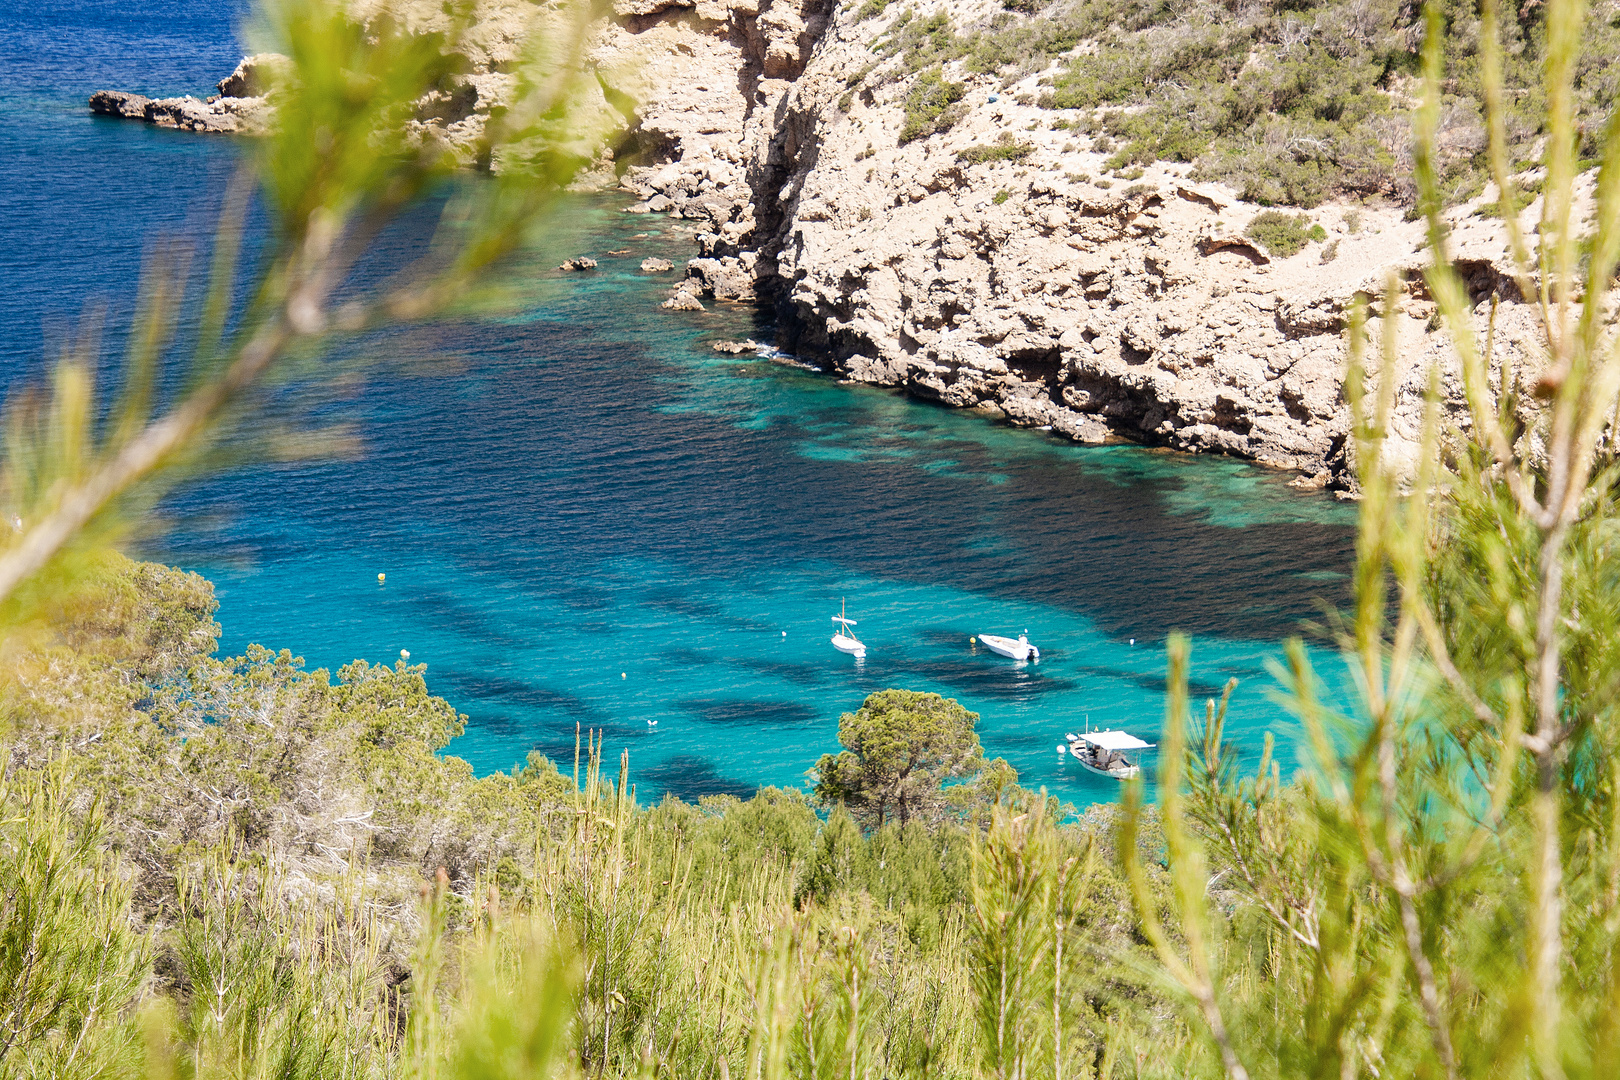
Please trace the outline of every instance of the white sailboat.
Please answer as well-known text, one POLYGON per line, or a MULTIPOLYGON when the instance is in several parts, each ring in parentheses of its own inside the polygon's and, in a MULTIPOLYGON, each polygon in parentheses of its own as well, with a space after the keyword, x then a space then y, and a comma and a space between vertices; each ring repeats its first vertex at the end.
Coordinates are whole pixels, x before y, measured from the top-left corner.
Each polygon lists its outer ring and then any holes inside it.
POLYGON ((839 625, 830 642, 836 649, 859 658, 864 658, 866 654, 866 646, 855 635, 851 628, 856 625, 856 621, 845 617, 845 606, 842 600, 840 615, 832 617, 832 621, 839 625))
POLYGON ((1122 780, 1140 775, 1140 765, 1126 756, 1126 752, 1149 749, 1155 746, 1123 731, 1106 730, 1079 734, 1070 733, 1066 737, 1070 752, 1089 772, 1122 780))
POLYGON ((1038 660, 1040 655, 1038 648, 1028 642, 1027 629, 1015 639, 993 635, 979 634, 977 640, 993 652, 1019 661, 1038 660))

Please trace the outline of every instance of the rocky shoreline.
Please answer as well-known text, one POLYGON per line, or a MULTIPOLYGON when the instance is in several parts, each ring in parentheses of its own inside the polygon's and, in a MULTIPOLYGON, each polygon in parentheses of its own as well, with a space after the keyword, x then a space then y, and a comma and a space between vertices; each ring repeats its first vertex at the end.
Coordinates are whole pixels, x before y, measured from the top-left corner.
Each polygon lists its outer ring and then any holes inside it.
MULTIPOLYGON (((1400 345, 1393 454, 1415 460, 1428 363, 1439 361, 1447 410, 1462 417, 1462 390, 1423 284, 1424 230, 1397 206, 1323 204, 1305 215, 1319 239, 1282 258, 1245 234, 1262 208, 1217 185, 1191 183, 1188 166, 1160 163, 1111 177, 1106 144, 1075 130, 1074 117, 1035 104, 1039 72, 1015 84, 946 65, 964 90, 947 130, 906 139, 906 97, 916 76, 877 46, 901 15, 868 16, 823 0, 619 0, 586 55, 602 82, 640 102, 617 163, 605 155, 593 183, 616 184, 640 197, 630 210, 692 221, 698 250, 663 306, 695 313, 712 300, 772 303, 777 311, 782 346, 855 381, 876 384, 1094 443, 1120 437, 1194 451, 1221 452, 1300 472, 1301 486, 1352 487, 1343 382, 1347 312, 1360 296, 1378 317, 1396 310, 1400 345)), ((1533 315, 1503 271, 1507 256, 1501 227, 1473 214, 1479 200, 1452 211, 1455 245, 1482 325, 1496 301, 1496 353, 1531 379, 1537 364, 1533 315)), ((521 12, 506 0, 484 0, 479 19, 486 28, 459 86, 420 104, 415 128, 454 147, 471 143, 510 76, 500 73, 522 39, 521 12)), ((200 131, 252 131, 270 108, 260 86, 267 57, 250 58, 220 85, 217 99, 147 99, 103 91, 91 100, 95 111, 200 131)), ((915 14, 947 13, 959 22, 988 17, 968 0, 936 0, 915 14)), ((415 24, 432 30, 433 10, 423 7, 415 24)))
POLYGON ((278 56, 267 54, 243 58, 234 71, 217 84, 217 94, 201 99, 191 95, 155 99, 127 91, 103 90, 92 94, 88 102, 91 113, 119 119, 139 120, 156 126, 203 133, 261 133, 271 120, 272 106, 267 94, 271 69, 284 61, 278 56))

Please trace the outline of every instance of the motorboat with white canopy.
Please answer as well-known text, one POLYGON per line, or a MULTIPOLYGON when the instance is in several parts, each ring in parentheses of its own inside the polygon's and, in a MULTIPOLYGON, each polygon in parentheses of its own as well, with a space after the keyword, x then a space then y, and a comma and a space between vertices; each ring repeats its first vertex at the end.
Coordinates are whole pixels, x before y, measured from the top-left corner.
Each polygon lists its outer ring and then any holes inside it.
POLYGON ((1066 737, 1070 753, 1090 772, 1122 780, 1140 775, 1139 753, 1135 762, 1126 753, 1150 749, 1155 746, 1123 731, 1103 730, 1079 734, 1069 733, 1066 737))
POLYGON ((852 629, 857 624, 855 620, 845 618, 845 607, 842 599, 840 615, 832 617, 832 621, 839 625, 830 642, 836 649, 859 658, 864 658, 866 654, 866 646, 855 635, 852 629))
POLYGON ((979 634, 977 640, 994 653, 1020 661, 1038 660, 1040 655, 1038 648, 1028 642, 1027 629, 1016 639, 993 635, 979 634))

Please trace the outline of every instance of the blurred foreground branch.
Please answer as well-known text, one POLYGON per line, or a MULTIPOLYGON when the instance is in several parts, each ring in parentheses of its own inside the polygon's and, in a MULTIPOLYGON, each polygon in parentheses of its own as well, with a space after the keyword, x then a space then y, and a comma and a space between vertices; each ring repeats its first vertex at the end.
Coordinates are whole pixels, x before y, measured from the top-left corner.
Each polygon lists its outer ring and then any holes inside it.
POLYGON ((456 39, 474 29, 472 5, 447 6, 448 30, 414 34, 382 13, 364 19, 343 0, 275 0, 262 14, 263 31, 292 62, 276 74, 276 123, 226 193, 187 365, 177 363, 187 286, 183 257, 149 259, 115 403, 104 404, 95 393, 93 345, 70 348, 58 361, 50 389, 22 393, 8 407, 4 478, 0 499, 11 527, 0 550, 0 624, 24 621, 50 599, 70 590, 76 562, 115 538, 187 468, 196 468, 212 448, 245 440, 255 394, 308 373, 334 341, 388 324, 444 313, 527 237, 531 226, 586 161, 602 133, 587 130, 570 106, 592 9, 585 1, 535 14, 512 106, 488 125, 479 157, 503 164, 497 177, 453 182, 456 161, 445 147, 406 134, 413 103, 454 72, 456 39), (381 233, 407 213, 448 188, 451 193, 430 251, 412 267, 394 270, 379 287, 361 289, 355 275, 381 233), (269 218, 254 270, 243 279, 241 264, 254 202, 269 218))
POLYGON ((1352 606, 1339 640, 1359 693, 1336 708, 1322 702, 1304 646, 1291 642, 1288 668, 1277 672, 1308 737, 1301 783, 1285 789, 1264 762, 1251 780, 1238 776, 1212 708, 1200 752, 1183 752, 1185 665, 1172 660, 1172 706, 1160 800, 1186 945, 1179 951, 1154 930, 1156 915, 1139 894, 1138 908, 1174 979, 1197 1005, 1229 1075, 1598 1077, 1611 1075, 1620 1038, 1620 779, 1613 765, 1620 753, 1620 614, 1613 427, 1620 387, 1615 273, 1620 254, 1620 111, 1607 121, 1596 161, 1583 161, 1575 104, 1584 7, 1578 0, 1548 3, 1541 196, 1522 214, 1506 142, 1500 18, 1495 0, 1484 0, 1479 31, 1491 158, 1515 287, 1536 304, 1543 357, 1536 371, 1516 373, 1494 348, 1495 298, 1473 302, 1453 260, 1439 177, 1446 13, 1430 4, 1414 166, 1432 259, 1424 279, 1449 332, 1469 411, 1458 431, 1441 429, 1440 390, 1447 371, 1430 369, 1416 474, 1405 474, 1385 450, 1395 421, 1397 281, 1352 314, 1347 382, 1354 454, 1362 489, 1352 606), (1205 895, 1230 870, 1228 940, 1206 960, 1205 895), (1517 418, 1521 377, 1545 408, 1529 426, 1517 418), (1275 989, 1242 991, 1258 947, 1275 989), (1202 837, 1224 867, 1207 881, 1192 833, 1202 837))

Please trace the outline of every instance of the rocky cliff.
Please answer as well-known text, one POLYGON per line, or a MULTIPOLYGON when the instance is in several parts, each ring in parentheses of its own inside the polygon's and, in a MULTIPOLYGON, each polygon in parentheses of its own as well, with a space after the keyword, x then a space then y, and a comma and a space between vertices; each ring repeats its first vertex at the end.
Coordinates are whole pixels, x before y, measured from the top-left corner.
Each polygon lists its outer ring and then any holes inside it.
MULTIPOLYGON (((666 214, 695 222, 697 250, 666 306, 693 311, 712 301, 765 301, 777 307, 782 347, 825 363, 840 375, 1094 442, 1121 436, 1192 450, 1230 453, 1301 472, 1300 484, 1346 486, 1348 413, 1342 393, 1346 316, 1358 295, 1398 320, 1396 452, 1414 456, 1428 360, 1440 361, 1448 409, 1461 417, 1461 386, 1422 284, 1423 228, 1395 204, 1327 202, 1288 222, 1303 237, 1294 245, 1265 244, 1248 228, 1267 208, 1243 201, 1232 187, 1192 182, 1190 166, 1161 163, 1110 171, 1108 142, 1079 111, 1041 107, 1041 69, 1018 78, 972 71, 960 58, 919 74, 894 42, 907 24, 1005 27, 1010 16, 986 0, 937 0, 907 7, 837 7, 833 0, 616 0, 613 16, 594 32, 586 58, 602 91, 580 107, 626 116, 625 136, 604 152, 594 182, 621 185, 641 198, 630 212, 666 214), (914 114, 924 78, 948 90, 949 105, 920 126, 914 114)), ((468 147, 515 78, 508 73, 534 11, 524 0, 483 0, 465 76, 421 103, 414 124, 423 137, 468 147)), ((1526 374, 1537 368, 1534 321, 1508 276, 1501 230, 1473 212, 1480 200, 1452 211, 1456 245, 1482 328, 1496 300, 1496 356, 1526 374)), ((250 60, 207 107, 233 114, 254 89, 250 60)), ((156 102, 135 109, 149 122, 187 113, 156 102)), ((107 96, 97 110, 134 116, 134 106, 107 96)), ((439 9, 421 4, 412 21, 430 30, 439 9)))
MULTIPOLYGON (((1428 361, 1440 362, 1448 410, 1461 418, 1462 387, 1422 281, 1424 227, 1395 205, 1323 204, 1306 215, 1324 238, 1282 258, 1245 233, 1265 207, 1243 202, 1232 188, 1190 182, 1188 166, 1161 163, 1110 178, 1105 143, 1075 132, 1074 114, 1037 106, 1039 72, 1013 84, 948 63, 943 75, 963 87, 948 130, 906 140, 907 100, 918 77, 881 45, 905 13, 864 20, 855 10, 794 10, 795 60, 762 71, 758 54, 738 48, 740 100, 719 111, 732 122, 702 122, 704 95, 733 89, 665 83, 642 116, 660 162, 630 169, 623 183, 648 200, 633 209, 669 212, 708 223, 676 295, 724 299, 768 298, 779 310, 783 347, 830 364, 839 374, 1094 443, 1118 435, 1195 451, 1221 451, 1301 472, 1300 484, 1348 486, 1348 410, 1342 394, 1348 312, 1358 295, 1399 314, 1395 453, 1415 456, 1428 361)), ((1538 356, 1533 318, 1507 275, 1502 230, 1474 213, 1479 200, 1453 210, 1454 240, 1482 328, 1498 300, 1496 356, 1533 375, 1538 356)), ((932 8, 959 21, 992 16, 955 0, 932 8)))

